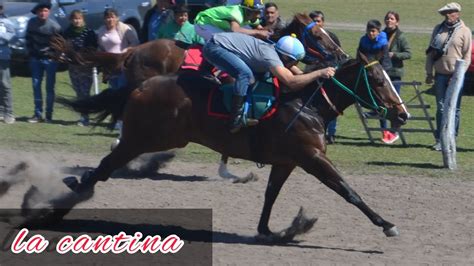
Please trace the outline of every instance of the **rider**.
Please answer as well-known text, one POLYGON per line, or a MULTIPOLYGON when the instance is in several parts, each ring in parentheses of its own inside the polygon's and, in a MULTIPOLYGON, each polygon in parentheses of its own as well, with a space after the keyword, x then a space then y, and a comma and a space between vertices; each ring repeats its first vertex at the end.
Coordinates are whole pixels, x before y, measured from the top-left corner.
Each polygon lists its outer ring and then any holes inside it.
POLYGON ((305 56, 305 50, 301 42, 294 36, 284 36, 274 45, 245 34, 239 33, 217 33, 207 42, 203 49, 203 56, 221 70, 226 72, 236 80, 233 91, 231 114, 232 118, 230 128, 230 133, 235 133, 245 126, 257 125, 258 121, 251 119, 245 119, 243 112, 243 103, 249 86, 255 82, 254 73, 263 73, 270 72, 283 84, 287 86, 290 91, 297 91, 318 78, 327 78, 332 77, 335 73, 335 69, 330 67, 305 74, 295 65, 305 56))
POLYGON ((264 7, 262 0, 243 0, 241 5, 221 6, 207 9, 198 13, 194 21, 195 25, 196 33, 205 39, 206 43, 215 33, 222 32, 238 32, 250 35, 262 39, 267 39, 271 33, 267 30, 261 29, 253 29, 248 27, 259 28, 259 19, 261 12, 264 7))

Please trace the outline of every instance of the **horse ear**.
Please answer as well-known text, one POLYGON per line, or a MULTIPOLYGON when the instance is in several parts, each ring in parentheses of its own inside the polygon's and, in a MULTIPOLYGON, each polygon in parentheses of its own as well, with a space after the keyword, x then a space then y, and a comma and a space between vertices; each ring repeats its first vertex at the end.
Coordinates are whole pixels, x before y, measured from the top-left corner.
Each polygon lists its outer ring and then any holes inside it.
POLYGON ((363 62, 363 63, 368 64, 369 62, 368 58, 360 51, 358 51, 358 56, 357 58, 363 62))
POLYGON ((296 13, 294 17, 301 23, 305 25, 307 25, 312 22, 312 19, 305 13, 296 13))

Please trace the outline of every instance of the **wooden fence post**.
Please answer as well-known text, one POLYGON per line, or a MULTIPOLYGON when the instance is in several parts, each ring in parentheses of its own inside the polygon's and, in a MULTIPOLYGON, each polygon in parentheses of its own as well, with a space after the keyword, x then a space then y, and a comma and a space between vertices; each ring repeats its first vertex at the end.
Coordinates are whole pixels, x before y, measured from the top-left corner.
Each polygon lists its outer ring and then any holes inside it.
POLYGON ((455 117, 458 98, 463 84, 464 76, 467 67, 465 61, 461 59, 458 59, 455 66, 455 70, 445 94, 444 109, 442 117, 440 133, 440 138, 443 157, 444 167, 453 170, 457 169, 456 154, 455 124, 455 117))

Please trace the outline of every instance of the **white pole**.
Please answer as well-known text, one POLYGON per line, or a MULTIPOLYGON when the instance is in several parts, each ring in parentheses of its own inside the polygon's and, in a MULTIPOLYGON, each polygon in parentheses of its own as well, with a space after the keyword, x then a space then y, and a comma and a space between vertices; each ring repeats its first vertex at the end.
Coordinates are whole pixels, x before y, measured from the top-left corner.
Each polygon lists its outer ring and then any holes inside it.
POLYGON ((464 75, 467 67, 465 61, 461 59, 457 59, 455 66, 455 70, 445 94, 444 109, 441 124, 440 138, 443 157, 444 167, 453 170, 457 169, 456 154, 455 124, 456 106, 463 83, 464 75))
POLYGON ((98 78, 98 74, 97 67, 93 67, 93 80, 95 93, 96 95, 99 94, 99 89, 98 78))

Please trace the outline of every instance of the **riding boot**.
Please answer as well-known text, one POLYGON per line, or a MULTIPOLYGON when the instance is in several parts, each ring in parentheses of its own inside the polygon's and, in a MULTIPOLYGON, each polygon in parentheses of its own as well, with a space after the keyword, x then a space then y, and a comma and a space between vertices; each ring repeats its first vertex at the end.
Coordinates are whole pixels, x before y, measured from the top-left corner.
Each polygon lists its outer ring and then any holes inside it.
POLYGON ((233 94, 232 100, 231 113, 231 117, 230 132, 232 133, 236 133, 243 127, 250 126, 254 126, 258 124, 258 120, 252 119, 245 119, 244 114, 244 96, 234 95, 233 94))
POLYGON ((201 76, 205 78, 205 79, 218 84, 220 85, 221 83, 219 79, 212 73, 212 71, 214 67, 210 62, 205 59, 203 59, 201 64, 200 64, 198 69, 201 74, 201 76))

